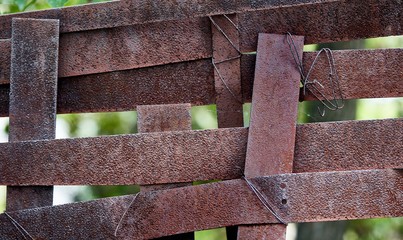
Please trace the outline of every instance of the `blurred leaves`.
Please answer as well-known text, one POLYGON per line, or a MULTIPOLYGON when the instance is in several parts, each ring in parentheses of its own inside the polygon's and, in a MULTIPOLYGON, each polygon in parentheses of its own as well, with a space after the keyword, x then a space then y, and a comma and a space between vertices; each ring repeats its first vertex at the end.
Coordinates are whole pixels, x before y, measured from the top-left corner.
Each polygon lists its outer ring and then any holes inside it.
POLYGON ((67 1, 68 0, 48 0, 48 2, 51 6, 51 7, 55 8, 59 7, 63 7, 67 1))
POLYGON ((29 11, 46 9, 51 8, 57 8, 77 5, 89 3, 103 2, 107 0, 0 0, 0 14, 5 14, 22 12, 29 11))

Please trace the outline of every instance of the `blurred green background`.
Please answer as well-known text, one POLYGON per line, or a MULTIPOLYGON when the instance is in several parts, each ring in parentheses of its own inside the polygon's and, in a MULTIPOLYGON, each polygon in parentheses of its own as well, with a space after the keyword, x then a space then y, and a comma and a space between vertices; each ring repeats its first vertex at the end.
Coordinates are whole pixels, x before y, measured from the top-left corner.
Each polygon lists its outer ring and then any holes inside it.
MULTIPOLYGON (((321 239, 338 240, 381 240, 385 239, 394 240, 403 240, 403 218, 393 218, 391 219, 376 219, 318 223, 289 224, 287 240, 317 240, 321 239)), ((57 115, 57 138, 89 137, 94 136, 133 133, 137 133, 137 116, 135 111, 129 112, 74 114, 57 115)), ((389 99, 363 99, 346 101, 346 106, 340 111, 332 112, 328 111, 324 117, 320 116, 317 110, 318 102, 300 102, 298 123, 346 120, 359 120, 393 118, 403 117, 403 98, 391 98, 389 99)), ((55 204, 59 204, 76 201, 84 201, 104 197, 135 193, 139 191, 139 186, 56 186, 55 191, 55 204)), ((101 2, 101 0, 0 0, 0 14, 4 14, 76 5, 81 4, 101 2)), ((386 48, 403 48, 403 36, 398 36, 319 45, 305 45, 305 51, 314 51, 326 46, 334 50, 341 49, 365 48, 369 49, 386 48)), ((217 128, 216 108, 213 104, 208 106, 198 106, 192 108, 192 129, 208 129, 217 128)), ((226 239, 224 228, 197 232, 196 240, 221 240, 226 239)), ((8 118, 0 118, 0 141, 7 141, 8 123, 8 118)), ((5 210, 5 197, 6 191, 4 186, 0 186, 0 213, 5 210)), ((244 118, 245 126, 249 125, 249 118, 250 104, 244 104, 244 118)))

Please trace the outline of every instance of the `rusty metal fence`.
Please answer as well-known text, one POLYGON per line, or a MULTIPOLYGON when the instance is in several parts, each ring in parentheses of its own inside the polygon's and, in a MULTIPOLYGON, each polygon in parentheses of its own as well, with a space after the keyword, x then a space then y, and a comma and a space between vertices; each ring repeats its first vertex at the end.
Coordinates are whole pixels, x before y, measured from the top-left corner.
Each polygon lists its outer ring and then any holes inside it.
POLYGON ((0 116, 10 116, 10 142, 0 144, 0 185, 7 185, 7 211, 0 215, 0 239, 148 239, 175 235, 169 239, 193 239, 192 231, 221 227, 238 226, 234 239, 284 239, 286 223, 309 222, 403 216, 403 121, 398 119, 334 122, 297 125, 298 101, 320 100, 332 103, 324 94, 315 94, 312 85, 333 76, 332 60, 339 71, 337 81, 320 87, 340 91, 335 100, 343 99, 403 97, 403 49, 354 50, 332 51, 331 58, 315 61, 319 53, 302 51, 304 44, 344 41, 403 34, 403 3, 397 0, 345 1, 334 0, 234 1, 144 1, 128 0, 107 3, 0 16, 0 116), (100 112, 138 110, 139 134, 55 140, 55 121, 57 113, 100 112), (57 206, 52 206, 53 185, 127 185, 138 184, 142 186, 139 194, 57 206), (191 131, 190 106, 216 104, 219 129, 191 131), (242 105, 246 102, 252 102, 250 128, 243 128, 242 105), (192 187, 193 181, 222 179, 222 181, 192 187), (314 61, 316 71, 307 73, 314 61))

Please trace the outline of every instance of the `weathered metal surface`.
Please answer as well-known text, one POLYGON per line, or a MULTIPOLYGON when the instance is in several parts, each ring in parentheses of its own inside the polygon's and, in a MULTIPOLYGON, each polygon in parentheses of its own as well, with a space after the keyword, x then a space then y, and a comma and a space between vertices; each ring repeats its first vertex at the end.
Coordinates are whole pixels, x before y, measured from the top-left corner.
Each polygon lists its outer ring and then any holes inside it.
MULTIPOLYGON (((160 191, 139 194, 132 204, 133 196, 127 196, 101 199, 101 200, 50 207, 39 208, 8 213, 36 239, 62 239, 66 236, 76 239, 137 239, 152 238, 185 232, 241 224, 277 223, 276 219, 268 212, 243 180, 238 179, 203 185, 160 191), (118 223, 122 218, 122 222, 117 230, 118 223), (127 213, 123 215, 127 208, 127 213)), ((403 170, 373 170, 364 171, 288 174, 256 178, 251 180, 272 203, 281 216, 289 222, 325 221, 382 217, 403 217, 403 170)), ((0 236, 8 239, 18 237, 20 233, 15 228, 9 218, 1 213, 0 218, 0 236)))
POLYGON ((218 128, 238 127, 243 127, 243 113, 241 84, 240 61, 240 54, 237 50, 239 47, 239 33, 237 29, 233 24, 237 25, 237 19, 236 15, 231 15, 226 17, 222 16, 216 16, 212 17, 212 21, 214 21, 211 25, 212 34, 213 56, 213 64, 215 64, 214 77, 216 96, 217 114, 218 128))
MULTIPOLYGON (((375 50, 350 50, 332 51, 338 72, 340 88, 344 98, 348 99, 369 98, 396 97, 403 97, 403 86, 400 81, 403 77, 402 65, 403 49, 377 49, 375 50)), ((252 98, 252 89, 256 55, 249 54, 242 56, 241 64, 243 97, 245 102, 250 102, 252 98)), ((328 73, 328 66, 325 58, 319 58, 312 73, 310 79, 323 79, 323 74, 328 73)), ((303 63, 305 70, 307 70, 318 52, 304 52, 303 57, 303 63)), ((302 96, 304 100, 313 100, 312 95, 302 96)))
POLYGON ((60 38, 60 76, 72 76, 106 72, 144 67, 211 57, 212 53, 210 25, 208 18, 196 18, 177 21, 168 21, 155 23, 114 28, 64 34, 60 38))
POLYGON ((59 185, 71 184, 86 185, 118 185, 141 184, 141 185, 197 181, 198 180, 238 178, 241 174, 244 164, 247 136, 247 129, 239 128, 232 128, 223 130, 188 131, 163 133, 152 133, 91 138, 67 139, 56 140, 0 144, 0 172, 0 182, 9 185, 42 185, 46 184, 59 185), (26 156, 30 156, 30 162, 25 161, 26 156), (14 173, 18 171, 18 176, 14 173))
MULTIPOLYGON (((259 34, 257 53, 255 76, 254 80, 250 122, 246 156, 244 173, 247 178, 285 173, 291 173, 293 169, 294 150, 299 98, 300 73, 287 43, 287 35, 267 34, 259 34)), ((286 227, 279 227, 278 224, 271 225, 253 226, 239 226, 238 239, 262 239, 285 240, 285 235, 286 227), (277 234, 268 234, 273 231, 277 234)), ((296 51, 301 57, 303 52, 304 40, 304 36, 294 36, 293 39, 296 51)))
MULTIPOLYGON (((251 110, 251 114, 246 157, 245 166, 245 177, 252 177, 263 176, 291 172, 294 152, 296 125, 298 110, 298 105, 300 78, 300 74, 288 45, 286 35, 266 34, 260 34, 258 48, 251 110)), ((300 36, 294 36, 294 41, 298 54, 302 55, 304 41, 304 37, 300 36)))
MULTIPOLYGON (((350 99, 359 98, 399 97, 403 97, 403 90, 402 83, 403 75, 401 59, 403 58, 403 49, 378 49, 380 50, 338 51, 333 51, 336 65, 338 72, 340 88, 344 98, 350 99)), ((326 72, 329 67, 326 59, 322 57, 318 60, 312 73, 311 79, 325 79, 329 76, 326 72)), ((314 60, 316 52, 314 53, 304 54, 303 59, 304 69, 308 70, 314 60)), ((316 100, 312 95, 304 96, 304 100, 316 100)))
MULTIPOLYGON (((60 78, 58 93, 58 113, 109 111, 116 111, 133 110, 136 105, 190 103, 197 105, 203 105, 215 103, 216 94, 214 88, 214 71, 210 59, 199 60, 123 71, 64 78, 60 78)), ((403 96, 403 85, 399 83, 403 77, 403 71, 399 71, 402 67, 403 49, 380 49, 376 50, 363 50, 333 51, 339 75, 341 91, 346 99, 361 98, 398 97, 403 96), (370 71, 362 71, 362 69, 373 69, 370 71)), ((242 55, 241 65, 243 101, 250 102, 252 97, 252 91, 255 63, 255 55, 242 55)), ((8 86, 0 84, 0 116, 8 116, 8 86)), ((306 52, 303 57, 305 66, 309 65, 316 53, 306 52)), ((320 77, 320 73, 315 70, 312 77, 320 77)), ((322 65, 319 61, 316 70, 322 69, 322 65)), ((304 100, 312 100, 309 94, 304 100)), ((8 79, 0 82, 1 83, 9 83, 8 79)), ((328 72, 326 66, 322 72, 328 72)))
MULTIPOLYGON (((59 20, 51 20, 20 19, 14 17, 13 22, 12 42, 11 69, 10 106, 9 141, 12 143, 22 141, 46 139, 52 139, 55 137, 56 117, 57 74, 59 31, 59 20), (34 33, 31 29, 35 29, 34 33)), ((52 205, 53 199, 53 187, 7 187, 7 211, 12 211, 30 208, 52 205)), ((23 161, 30 165, 36 164, 29 155, 25 155, 23 161)), ((19 172, 16 168, 13 173, 18 176, 19 172)), ((8 164, 14 164, 13 160, 8 164)))
POLYGON ((5 84, 9 83, 10 76, 10 72, 11 56, 10 58, 11 50, 11 41, 8 39, 4 40, 0 40, 0 84, 5 84))
POLYGON ((402 2, 391 0, 387 1, 373 0, 364 2, 359 0, 345 2, 341 0, 290 0, 284 1, 280 0, 274 1, 243 1, 233 0, 224 2, 219 0, 215 1, 205 0, 196 2, 191 0, 181 2, 160 0, 148 0, 147 2, 141 1, 126 1, 126 3, 113 2, 25 13, 0 16, 0 38, 9 38, 11 34, 11 21, 12 17, 35 18, 49 18, 61 20, 61 32, 74 32, 93 29, 107 28, 159 21, 183 19, 213 15, 229 14, 238 12, 252 21, 244 26, 245 31, 243 38, 246 46, 256 46, 257 33, 262 32, 269 32, 284 33, 295 30, 295 34, 310 36, 309 41, 315 42, 354 39, 374 36, 397 35, 402 33, 401 27, 402 17, 399 11, 402 7, 402 2), (266 15, 261 20, 256 23, 257 15, 266 15), (260 9, 268 9, 267 12, 254 13, 260 9), (256 36, 250 39, 244 38, 249 35, 256 36), (294 16, 289 20, 287 16, 294 16), (275 25, 278 28, 270 28, 275 25))
POLYGON ((347 124, 342 122, 335 122, 331 124, 320 123, 316 124, 308 124, 299 126, 296 137, 298 143, 295 150, 294 172, 308 172, 327 171, 331 170, 335 171, 349 169, 365 169, 388 168, 403 168, 403 119, 395 119, 397 120, 369 121, 352 121, 347 124), (374 161, 372 160, 380 158, 374 161))
MULTIPOLYGON (((171 105, 146 105, 137 107, 138 123, 137 121, 139 133, 154 132, 179 131, 182 130, 191 130, 191 104, 173 104, 171 105)), ((183 183, 156 185, 144 185, 140 186, 141 192, 158 191, 180 187, 191 186, 192 182, 188 183, 183 183)), ((190 240, 194 239, 194 233, 190 232, 177 235, 159 238, 162 240, 173 240, 175 239, 190 240)))
POLYGON ((395 35, 401 35, 402 31, 403 16, 400 11, 403 7, 403 2, 394 0, 381 1, 375 0, 366 1, 358 0, 351 0, 349 1, 329 1, 317 4, 302 4, 298 6, 276 8, 260 11, 244 12, 238 14, 241 32, 241 51, 246 52, 252 52, 256 49, 258 33, 264 32, 284 34, 290 32, 294 35, 301 35, 305 36, 305 44, 328 42, 346 41, 365 38, 395 35))
MULTIPOLYGON (((244 169, 248 130, 243 128, 230 128, 215 130, 191 131, 164 133, 155 133, 89 138, 55 140, 0 144, 0 185, 102 185, 154 184, 214 179, 232 179, 241 177, 244 169), (30 155, 30 160, 36 164, 24 160, 30 155), (13 174, 18 171, 18 175, 13 174)), ((328 123, 297 125, 296 146, 294 161, 294 171, 299 172, 389 168, 403 168, 403 153, 402 149, 403 137, 403 119, 390 119, 386 120, 328 123)))
MULTIPOLYGON (((216 105, 218 128, 243 127, 243 107, 241 83, 240 62, 241 53, 239 51, 239 33, 237 27, 238 24, 236 15, 232 15, 222 16, 212 16, 210 20, 211 23, 213 54, 212 62, 214 69, 214 82, 216 99, 215 100, 216 105)), ((226 232, 227 240, 235 240, 237 233, 237 227, 227 227, 226 232)))
POLYGON ((197 105, 202 105, 213 103, 215 96, 213 75, 213 71, 210 58, 196 61, 186 62, 125 71, 66 78, 61 78, 59 82, 58 95, 58 112, 60 113, 133 110, 138 105, 163 104, 191 103, 197 105))
POLYGON ((94 29, 107 28, 160 21, 183 19, 212 15, 229 14, 241 11, 245 11, 257 9, 293 5, 316 2, 327 2, 333 0, 318 0, 314 1, 310 0, 266 1, 255 2, 234 0, 223 2, 219 0, 214 1, 208 0, 199 1, 195 2, 191 0, 178 2, 176 1, 156 0, 140 1, 125 1, 94 4, 82 6, 55 9, 40 11, 0 16, 0 28, 4 30, 0 33, 0 38, 7 38, 11 36, 11 21, 12 17, 61 19, 61 32, 74 32, 94 29))
POLYGON ((191 130, 191 104, 167 104, 165 105, 146 105, 137 107, 138 125, 138 133, 155 132, 180 131, 187 130, 191 130))
POLYGON ((242 240, 259 239, 263 239, 268 240, 273 239, 277 240, 286 239, 286 228, 287 226, 283 224, 267 224, 263 225, 244 225, 238 229, 240 230, 238 233, 238 239, 242 240))
MULTIPOLYGON (((121 70, 189 60, 212 56, 210 24, 207 17, 202 18, 194 18, 143 24, 112 28, 105 28, 97 30, 85 31, 78 28, 78 32, 62 34, 60 48, 60 76, 69 76, 121 70), (77 43, 72 48, 71 42, 77 43)), ((402 34, 402 17, 399 11, 402 3, 395 1, 376 1, 364 2, 357 0, 346 2, 329 0, 322 3, 313 3, 289 6, 262 11, 247 11, 240 14, 240 21, 241 44, 243 52, 256 51, 257 36, 259 32, 279 33, 283 34, 289 31, 293 33, 307 36, 307 43, 314 43, 356 39, 370 37, 396 35, 402 34)), ((103 17, 105 22, 114 18, 108 15, 117 9, 102 9, 102 5, 82 6, 83 11, 82 15, 86 18, 103 17)), ((131 12, 125 7, 120 7, 119 15, 127 11, 131 14, 142 7, 131 12)), ((12 16, 21 16, 19 14, 0 17, 0 26, 2 18, 9 21, 12 16)), ((88 19, 81 21, 90 26, 97 23, 88 19)), ((21 14, 27 17, 31 14, 39 17, 41 12, 21 14)), ((6 26, 1 27, 3 33, 7 33, 8 24, 3 22, 6 26)), ((68 8, 54 11, 70 11, 77 8, 68 8)), ((180 10, 176 7, 164 12, 180 10)), ((72 16, 80 16, 75 12, 71 12, 72 16)), ((77 17, 73 23, 80 23, 77 17)), ((63 20, 64 26, 69 23, 63 20)), ((147 4, 141 3, 143 7, 147 4)))
POLYGON ((43 20, 21 19, 13 19, 13 28, 11 66, 10 103, 10 142, 46 139, 51 139, 55 137, 56 106, 58 43, 59 36, 58 31, 58 20, 43 20), (32 33, 31 29, 36 29, 35 33, 32 33))

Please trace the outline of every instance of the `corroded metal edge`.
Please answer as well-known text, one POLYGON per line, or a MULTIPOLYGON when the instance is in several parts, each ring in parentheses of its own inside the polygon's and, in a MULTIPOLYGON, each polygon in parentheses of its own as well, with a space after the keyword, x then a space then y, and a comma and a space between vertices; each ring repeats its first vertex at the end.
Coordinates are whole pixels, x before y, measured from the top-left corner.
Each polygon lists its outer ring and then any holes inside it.
MULTIPOLYGON (((57 83, 57 79, 59 40, 59 20, 25 19, 14 18, 12 22, 13 27, 12 32, 11 76, 10 99, 9 112, 10 110, 9 138, 9 142, 13 143, 23 141, 47 139, 55 139, 56 119, 57 83), (35 29, 34 33, 31 29, 35 29)), ((53 201, 53 186, 30 187, 26 187, 9 186, 7 189, 7 196, 6 207, 7 211, 11 211, 52 205, 53 201)), ((37 164, 27 154, 23 161, 33 165, 37 164)), ((16 168, 14 174, 17 176, 19 171, 16 168)))
MULTIPOLYGON (((50 140, 0 144, 0 185, 47 185, 99 185, 156 184, 174 182, 185 182, 214 179, 232 179, 241 177, 244 169, 248 130, 244 127, 212 130, 154 133, 88 138, 50 140), (28 154, 35 165, 23 160, 28 154), (15 175, 16 170, 19 174, 15 175)), ((403 168, 403 154, 402 150, 403 136, 403 118, 371 121, 353 121, 309 124, 297 126, 296 143, 293 172, 335 171, 379 168, 403 168)))
MULTIPOLYGON (((214 88, 214 69, 209 58, 200 60, 122 71, 64 78, 59 78, 58 101, 58 113, 97 112, 134 110, 137 105, 188 103, 195 105, 205 105, 215 103, 216 94, 214 88)), ((403 49, 383 49, 381 50, 361 50, 333 51, 339 75, 340 88, 344 98, 348 99, 365 98, 396 97, 403 97, 403 86, 400 81, 403 77, 402 65, 403 49), (362 71, 362 69, 372 69, 375 71, 362 71)), ((251 102, 255 60, 255 55, 243 55, 241 63, 242 87, 243 102, 251 102)), ((0 116, 8 116, 8 104, 9 92, 8 79, 1 79, 0 90, 0 116)), ((323 72, 328 72, 321 59, 313 72, 312 79, 319 78, 323 72), (324 68, 324 71, 316 71, 324 68)), ((316 54, 315 52, 306 52, 303 57, 305 66, 309 66, 316 54)), ((314 100, 311 95, 301 96, 303 100, 314 100)))
MULTIPOLYGON (((153 238, 197 230, 244 224, 277 223, 276 219, 268 212, 243 180, 238 179, 209 184, 139 194, 135 199, 131 196, 127 196, 103 199, 87 202, 70 204, 52 207, 47 207, 8 213, 35 238, 42 239, 61 239, 67 236, 78 239, 138 239, 153 238)), ((361 171, 290 174, 286 174, 250 179, 273 205, 278 213, 288 222, 330 221, 335 220, 374 218, 379 217, 403 217, 403 170, 370 170, 361 171)), ((1 213, 0 218, 0 236, 8 239, 18 237, 19 233, 8 217, 1 213)))
MULTIPOLYGON (((273 34, 264 34, 259 34, 253 93, 249 131, 244 173, 247 178, 254 177, 285 173, 292 173, 293 167, 295 140, 298 111, 299 88, 301 76, 288 45, 287 40, 288 36, 273 34)), ((247 226, 241 226, 238 230, 238 239, 252 239, 285 240, 286 230, 286 226, 280 226, 277 224, 267 224, 269 225, 247 226), (267 237, 263 238, 266 233, 267 237), (271 232, 275 234, 267 234, 271 232)), ((304 40, 304 36, 293 36, 293 42, 295 47, 295 51, 301 56, 303 52, 304 40)))
POLYGON ((181 1, 180 6, 177 1, 155 0, 142 1, 132 0, 126 0, 124 1, 114 1, 105 3, 91 4, 86 5, 22 13, 12 14, 0 16, 0 26, 3 30, 0 35, 0 38, 6 38, 10 36, 11 30, 11 19, 16 17, 25 18, 58 19, 62 22, 61 28, 61 32, 74 32, 104 28, 108 28, 138 24, 201 17, 215 15, 230 14, 239 12, 260 10, 270 8, 298 7, 305 4, 309 5, 317 3, 322 4, 327 3, 338 2, 335 0, 303 0, 269 1, 252 2, 245 0, 234 0, 223 2, 219 0, 214 1, 208 0, 199 1, 195 2, 190 0, 185 1, 181 1))
MULTIPOLYGON (((154 132, 164 132, 186 130, 192 130, 191 121, 191 104, 166 104, 164 105, 145 105, 137 108, 137 115, 138 119, 137 124, 139 133, 154 132)), ((175 183, 159 185, 144 185, 140 186, 140 191, 143 192, 157 191, 188 186, 192 186, 192 182, 188 183, 175 183)), ((194 240, 194 235, 193 231, 188 233, 184 233, 177 235, 159 238, 158 240, 194 240)))
MULTIPOLYGON (((62 34, 60 47, 61 53, 60 76, 72 76, 114 71, 165 64, 211 57, 212 53, 210 23, 207 17, 203 18, 189 18, 173 21, 167 21, 93 30, 62 34), (76 43, 71 48, 71 42, 76 43)), ((343 41, 373 37, 389 36, 402 34, 402 16, 399 11, 401 4, 395 1, 376 1, 364 2, 359 0, 347 1, 328 1, 321 3, 309 3, 261 11, 249 11, 237 14, 239 20, 240 48, 241 52, 251 52, 256 51, 257 38, 258 32, 284 34, 289 32, 293 34, 306 36, 306 44, 313 43, 343 41)), ((97 14, 82 14, 87 18, 103 16, 106 20, 110 18, 98 12, 97 14)), ((93 24, 94 22, 88 20, 83 23, 93 24)), ((91 6, 86 6, 82 9, 91 9, 91 6)), ((61 18, 62 24, 66 23, 61 18)), ((33 14, 41 15, 37 12, 33 14)))

